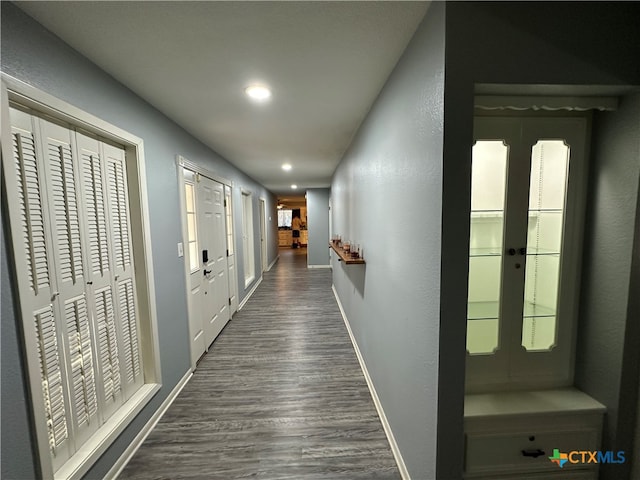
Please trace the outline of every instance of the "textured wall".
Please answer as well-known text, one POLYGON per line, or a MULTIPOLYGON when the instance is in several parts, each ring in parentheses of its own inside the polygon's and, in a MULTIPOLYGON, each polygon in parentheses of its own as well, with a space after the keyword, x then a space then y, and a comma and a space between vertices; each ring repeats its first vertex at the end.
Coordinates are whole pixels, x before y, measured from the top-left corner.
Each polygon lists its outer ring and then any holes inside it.
MULTIPOLYGON (((258 212, 258 197, 266 197, 269 211, 274 212, 276 199, 273 195, 188 134, 178 126, 70 48, 8 2, 2 2, 2 34, 1 53, 2 71, 144 139, 150 215, 163 388, 159 393, 89 472, 86 478, 102 478, 114 462, 189 368, 188 326, 183 259, 177 257, 177 243, 182 241, 178 197, 178 181, 175 159, 178 153, 234 182, 236 244, 240 301, 245 296, 240 228, 241 224, 240 187, 254 192, 254 212, 258 212)), ((2 291, 2 478, 23 479, 33 477, 32 446, 29 431, 25 426, 28 420, 24 397, 25 385, 22 378, 21 349, 15 332, 16 324, 15 307, 11 300, 10 266, 4 260, 7 245, 3 238, 2 291)), ((277 257, 277 233, 274 222, 270 237, 269 262, 277 257)), ((259 215, 254 215, 255 244, 259 250, 259 215)), ((256 254, 256 272, 260 271, 258 250, 256 254)))
MULTIPOLYGON (((604 449, 626 450, 630 458, 633 436, 634 410, 637 405, 638 357, 640 341, 638 323, 640 312, 629 312, 629 301, 640 293, 630 290, 631 270, 635 242, 640 242, 640 234, 636 229, 636 222, 640 176, 640 94, 623 98, 617 111, 597 114, 594 120, 591 171, 587 209, 588 213, 586 226, 580 318, 576 364, 576 385, 608 406, 603 441, 604 449), (635 368, 635 372, 624 372, 624 367, 635 368)), ((603 479, 622 479, 627 477, 621 473, 624 466, 602 466, 603 479)))
POLYGON ((335 173, 331 187, 332 233, 362 244, 366 265, 345 266, 332 255, 333 281, 412 479, 433 479, 435 475, 436 432, 438 375, 438 340, 440 281, 441 179, 442 171, 444 57, 444 3, 435 2, 430 5, 425 17, 335 173))
POLYGON ((307 265, 329 265, 329 253, 328 242, 330 237, 329 228, 329 203, 330 193, 329 189, 308 189, 307 195, 308 242, 307 257, 307 265))

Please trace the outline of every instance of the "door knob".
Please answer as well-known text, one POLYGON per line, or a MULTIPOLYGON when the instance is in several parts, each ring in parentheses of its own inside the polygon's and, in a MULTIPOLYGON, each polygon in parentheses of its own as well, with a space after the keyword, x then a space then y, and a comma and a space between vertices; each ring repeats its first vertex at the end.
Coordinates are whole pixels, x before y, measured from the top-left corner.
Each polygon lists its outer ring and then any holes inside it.
POLYGON ((205 268, 204 273, 205 276, 213 272, 211 271, 213 270, 206 270, 205 268))
POLYGON ((507 251, 508 255, 513 256, 515 256, 516 252, 515 248, 509 248, 507 251))

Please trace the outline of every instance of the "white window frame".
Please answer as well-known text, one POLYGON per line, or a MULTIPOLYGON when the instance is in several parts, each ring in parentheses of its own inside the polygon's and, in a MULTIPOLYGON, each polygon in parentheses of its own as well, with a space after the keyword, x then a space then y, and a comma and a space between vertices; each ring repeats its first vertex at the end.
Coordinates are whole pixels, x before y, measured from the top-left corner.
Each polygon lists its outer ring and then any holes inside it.
POLYGON ((253 221, 253 196, 251 192, 243 189, 242 192, 243 229, 242 233, 243 237, 243 253, 245 289, 255 280, 255 249, 253 221))
POLYGON ((0 103, 2 150, 3 159, 12 159, 9 102, 14 102, 72 125, 81 130, 115 142, 125 147, 131 219, 132 243, 136 268, 136 284, 140 322, 140 345, 142 352, 145 384, 119 409, 110 417, 88 441, 83 444, 65 464, 54 473, 50 453, 40 376, 38 356, 30 354, 32 344, 25 336, 35 334, 29 329, 24 329, 23 347, 26 354, 26 364, 29 378, 34 429, 41 474, 43 478, 79 480, 97 461, 161 388, 161 376, 154 278, 151 246, 146 172, 143 140, 131 134, 51 95, 3 73, 1 79, 0 103))

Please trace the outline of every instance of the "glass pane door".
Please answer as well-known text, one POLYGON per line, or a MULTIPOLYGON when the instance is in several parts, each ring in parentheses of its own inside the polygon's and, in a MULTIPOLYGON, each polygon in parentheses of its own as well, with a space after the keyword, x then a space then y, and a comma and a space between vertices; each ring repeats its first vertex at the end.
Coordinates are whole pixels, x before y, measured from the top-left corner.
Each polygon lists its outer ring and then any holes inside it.
POLYGON ((540 140, 532 147, 531 162, 526 259, 525 298, 523 313, 522 346, 529 350, 538 351, 551 349, 556 344, 556 326, 561 253, 569 155, 569 147, 561 140, 540 140))
POLYGON ((467 338, 467 351, 471 354, 491 354, 499 347, 500 319, 500 301, 506 179, 506 170, 509 148, 503 141, 477 141, 473 148, 472 157, 472 175, 469 268, 467 338))

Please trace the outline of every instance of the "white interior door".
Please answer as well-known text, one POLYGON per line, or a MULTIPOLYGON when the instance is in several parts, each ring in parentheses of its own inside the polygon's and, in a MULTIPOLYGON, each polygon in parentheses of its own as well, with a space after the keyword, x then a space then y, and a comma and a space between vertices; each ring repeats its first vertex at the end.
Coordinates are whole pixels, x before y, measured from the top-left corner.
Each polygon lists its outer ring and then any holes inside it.
POLYGON ((196 176, 192 171, 183 168, 184 198, 184 219, 185 259, 187 271, 188 308, 191 357, 191 362, 193 367, 206 350, 204 331, 201 309, 203 292, 202 283, 203 275, 201 267, 200 246, 198 235, 198 220, 196 176))
POLYGON ((223 328, 230 318, 229 271, 227 248, 227 233, 225 225, 225 195, 223 185, 209 178, 183 168, 184 202, 184 222, 185 258, 187 274, 190 341, 192 366, 194 366, 223 328))
POLYGON ((224 202, 224 194, 223 185, 201 175, 198 184, 198 207, 201 213, 199 217, 199 233, 202 240, 201 245, 204 287, 203 298, 203 306, 205 342, 208 347, 224 327, 230 318, 228 276, 224 202))

